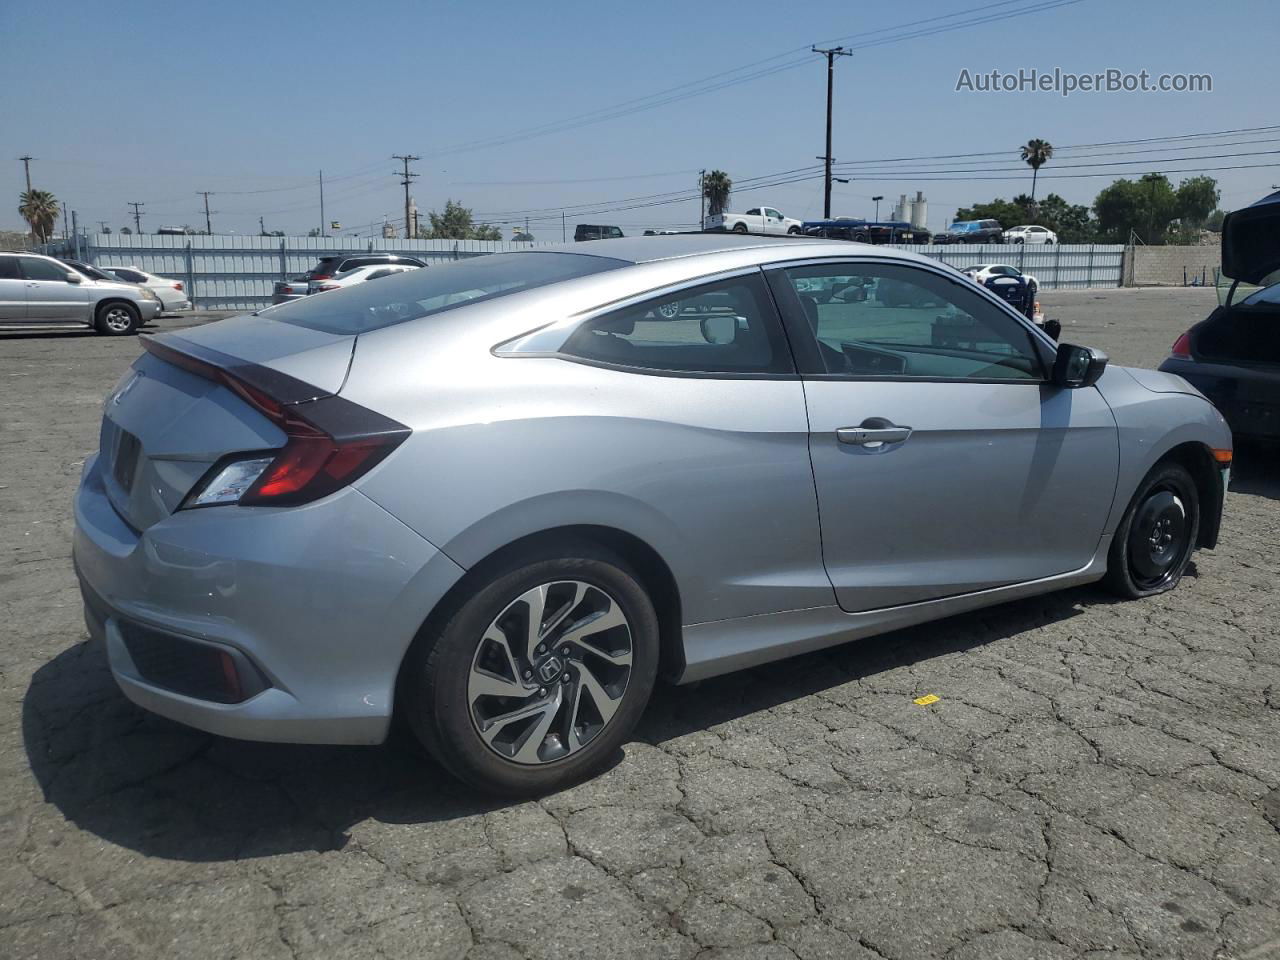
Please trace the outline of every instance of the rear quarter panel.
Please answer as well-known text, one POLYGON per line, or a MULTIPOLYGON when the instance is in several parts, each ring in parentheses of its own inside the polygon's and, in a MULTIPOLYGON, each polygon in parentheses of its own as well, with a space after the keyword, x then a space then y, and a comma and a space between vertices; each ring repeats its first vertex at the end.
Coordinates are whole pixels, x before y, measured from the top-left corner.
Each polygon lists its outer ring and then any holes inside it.
POLYGON ((680 587, 685 624, 835 603, 821 559, 815 494, 807 449, 808 424, 799 380, 745 380, 652 376, 546 357, 493 357, 487 337, 462 335, 454 322, 443 320, 361 338, 343 396, 411 426, 414 434, 385 462, 360 481, 358 488, 465 568, 523 536, 567 525, 596 524, 628 532, 652 546, 670 567, 680 587))

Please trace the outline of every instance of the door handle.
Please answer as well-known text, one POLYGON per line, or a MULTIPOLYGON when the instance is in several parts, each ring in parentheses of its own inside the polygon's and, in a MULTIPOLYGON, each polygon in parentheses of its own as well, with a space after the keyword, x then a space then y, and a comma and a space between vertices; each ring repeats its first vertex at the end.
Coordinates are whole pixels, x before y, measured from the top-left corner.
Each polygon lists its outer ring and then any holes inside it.
POLYGON ((912 431, 910 427, 889 425, 887 426, 863 426, 838 428, 836 432, 838 441, 842 443, 872 447, 878 447, 890 443, 899 443, 908 439, 912 431))

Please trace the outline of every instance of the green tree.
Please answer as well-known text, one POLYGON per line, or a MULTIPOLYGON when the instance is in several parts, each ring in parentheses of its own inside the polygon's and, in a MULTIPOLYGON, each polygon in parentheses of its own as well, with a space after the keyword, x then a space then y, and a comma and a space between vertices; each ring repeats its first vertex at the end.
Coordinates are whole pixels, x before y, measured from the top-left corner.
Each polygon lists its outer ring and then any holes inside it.
POLYGON ((1097 237, 1097 223, 1092 219, 1088 206, 1079 204, 1070 204, 1057 193, 1049 193, 1038 206, 1036 220, 1039 225, 1046 226, 1057 234, 1060 243, 1092 243, 1097 237))
POLYGON ((449 198, 442 213, 432 211, 428 214, 431 226, 427 239, 456 239, 499 240, 503 238, 500 228, 484 224, 474 224, 472 210, 449 198))
POLYGON ((724 212, 728 209, 729 198, 732 190, 732 179, 722 170, 713 170, 703 176, 702 185, 703 196, 707 199, 708 215, 714 216, 724 212))
POLYGON ((126 226, 121 228, 120 233, 123 235, 132 235, 133 231, 130 227, 126 226))
POLYGON ((1183 227, 1188 227, 1198 230, 1204 227, 1205 223, 1216 208, 1221 196, 1216 180, 1211 177, 1202 175, 1189 178, 1181 182, 1176 191, 1177 216, 1181 221, 1183 227))
POLYGON ((1001 198, 997 198, 989 202, 980 203, 958 209, 954 219, 958 221, 989 219, 996 220, 1006 229, 1026 222, 1029 214, 1024 204, 1015 201, 1007 201, 1001 198))
POLYGON ((1049 142, 1042 139, 1032 139, 1020 148, 1021 159, 1033 169, 1033 181, 1031 193, 1031 205, 1034 210, 1035 204, 1035 194, 1039 168, 1045 164, 1053 156, 1053 147, 1049 142))
POLYGON ((1161 244, 1165 242, 1170 222, 1177 215, 1177 196, 1167 177, 1158 173, 1150 173, 1137 180, 1120 179, 1103 189, 1096 197, 1093 205, 1102 237, 1113 242, 1128 242, 1131 230, 1146 244, 1161 244))
POLYGON ((46 243, 52 234, 58 218, 60 210, 58 202, 53 194, 47 191, 33 190, 21 193, 18 211, 28 223, 37 243, 46 243))
POLYGON ((1223 222, 1227 212, 1219 208, 1214 210, 1207 218, 1204 227, 1214 233, 1221 233, 1223 222))

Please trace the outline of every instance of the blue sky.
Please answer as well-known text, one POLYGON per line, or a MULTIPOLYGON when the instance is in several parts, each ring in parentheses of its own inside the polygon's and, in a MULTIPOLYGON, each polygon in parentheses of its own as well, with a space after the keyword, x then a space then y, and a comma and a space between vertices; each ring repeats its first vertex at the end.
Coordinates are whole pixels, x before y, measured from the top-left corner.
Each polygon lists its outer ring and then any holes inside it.
MULTIPOLYGON (((23 187, 21 154, 31 153, 33 182, 68 202, 84 223, 128 224, 128 201, 144 201, 144 230, 162 224, 204 224, 199 190, 211 190, 214 232, 257 232, 260 214, 268 228, 300 233, 320 222, 314 177, 322 167, 327 178, 326 217, 351 228, 403 215, 392 153, 420 154, 414 196, 424 213, 451 197, 494 219, 518 219, 531 208, 538 239, 560 239, 560 206, 592 210, 627 205, 619 200, 695 189, 698 168, 722 168, 739 181, 813 165, 823 150, 826 66, 806 46, 852 35, 854 44, 1003 13, 1047 0, 900 2, 739 2, 353 3, 224 0, 216 4, 66 2, 0 6, 0 176, 0 228, 20 228, 16 199, 23 187), (773 67, 779 72, 651 109, 538 137, 524 131, 609 108, 727 71, 717 82, 773 67), (896 26, 979 7, 988 10, 895 31, 896 26)), ((1211 10, 1192 0, 1082 1, 985 25, 862 48, 837 63, 834 152, 840 162, 1006 151, 1005 155, 935 162, 932 170, 1015 166, 1017 145, 1037 136, 1061 146, 1261 126, 1275 121, 1274 96, 1259 70, 1273 61, 1278 29, 1271 3, 1237 0, 1211 10), (1110 69, 1213 74, 1213 93, 1084 94, 955 92, 958 73, 1033 68, 1088 72, 1110 69)), ((925 191, 935 229, 961 204, 1026 191, 1030 175, 1014 181, 930 180, 905 171, 919 163, 869 165, 866 177, 835 186, 835 215, 872 215, 873 197, 925 191)), ((1099 158, 1066 149, 1057 164, 1137 160, 1125 172, 1279 162, 1280 130, 1270 142, 1099 158), (1173 163, 1173 156, 1258 152, 1255 156, 1173 163)), ((734 208, 766 203, 800 219, 821 215, 821 179, 735 191, 734 208)), ((566 220, 620 224, 628 231, 695 223, 697 200, 581 215, 571 209, 566 220)), ((1280 182, 1280 167, 1216 172, 1227 208, 1248 204, 1280 182)), ((1087 204, 1110 179, 1054 179, 1053 163, 1042 171, 1041 188, 1087 204)), ((1236 143, 1240 135, 1195 144, 1236 143)))

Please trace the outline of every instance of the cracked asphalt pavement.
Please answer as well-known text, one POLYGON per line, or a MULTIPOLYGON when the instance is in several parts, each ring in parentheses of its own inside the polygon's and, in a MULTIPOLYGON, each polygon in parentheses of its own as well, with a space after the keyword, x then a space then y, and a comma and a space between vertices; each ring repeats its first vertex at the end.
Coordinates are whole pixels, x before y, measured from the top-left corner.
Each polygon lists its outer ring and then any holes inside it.
MULTIPOLYGON (((139 350, 134 339, 0 333, 0 544, 0 623, 0 939, 9 958, 551 958, 985 959, 1280 958, 1280 459, 1272 449, 1239 449, 1219 549, 1199 554, 1175 593, 1123 604, 1090 587, 1002 606, 684 688, 660 689, 635 737, 604 776, 534 803, 499 803, 475 795, 402 747, 328 748, 245 743, 211 737, 141 712, 118 693, 99 648, 87 642, 70 558, 70 501, 84 458, 95 448, 101 400, 139 350)), ((1045 292, 1047 312, 1064 320, 1064 339, 1102 347, 1118 362, 1155 366, 1179 332, 1211 309, 1212 290, 1045 292)))

